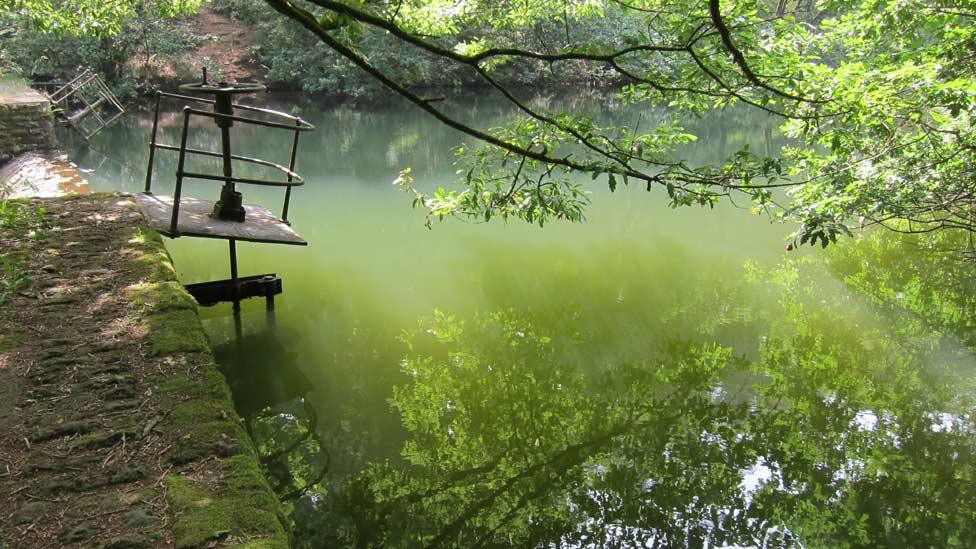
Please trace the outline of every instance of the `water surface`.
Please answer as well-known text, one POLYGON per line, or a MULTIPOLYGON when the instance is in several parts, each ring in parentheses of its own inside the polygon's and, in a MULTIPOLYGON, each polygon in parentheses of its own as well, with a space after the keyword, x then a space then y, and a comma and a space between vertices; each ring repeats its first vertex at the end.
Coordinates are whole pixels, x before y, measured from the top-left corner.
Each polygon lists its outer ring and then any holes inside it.
MULTIPOLYGON (((972 528, 972 355, 957 339, 912 323, 849 290, 816 253, 785 254, 788 228, 735 207, 671 210, 661 192, 625 187, 611 194, 601 181, 594 182, 586 223, 545 226, 447 221, 426 230, 423 216, 391 182, 408 166, 425 189, 448 184, 454 177, 452 148, 463 138, 405 105, 368 109, 332 108, 280 98, 270 102, 301 115, 319 128, 302 138, 298 167, 308 184, 296 191, 289 217, 309 247, 239 244, 241 274, 278 273, 286 287, 271 318, 259 299, 246 303, 239 332, 227 305, 202 310, 205 327, 235 392, 236 403, 265 455, 272 483, 291 500, 299 538, 311 546, 730 546, 843 546, 920 544, 965 546, 972 528)), ((96 189, 142 190, 149 126, 145 113, 131 115, 95 140, 93 150, 74 154, 96 189)), ((737 113, 697 122, 691 128, 701 139, 682 153, 692 162, 710 162, 746 145, 763 153, 781 145, 770 119, 737 113)), ((226 243, 185 238, 167 242, 183 283, 228 278, 226 243)), ((234 128, 234 152, 285 162, 290 138, 242 127, 234 128)), ((473 97, 452 107, 459 116, 488 128, 513 114, 489 99, 473 97)), ((618 124, 664 116, 582 99, 572 106, 618 124)), ((176 158, 161 152, 154 181, 160 193, 172 187, 176 158)), ((245 198, 278 209, 280 192, 245 189, 245 198)), ((189 140, 194 147, 215 148, 216 133, 200 126, 189 140)), ((201 198, 217 196, 213 182, 190 182, 184 193, 201 198)), ((177 142, 176 119, 169 119, 160 140, 177 142)))

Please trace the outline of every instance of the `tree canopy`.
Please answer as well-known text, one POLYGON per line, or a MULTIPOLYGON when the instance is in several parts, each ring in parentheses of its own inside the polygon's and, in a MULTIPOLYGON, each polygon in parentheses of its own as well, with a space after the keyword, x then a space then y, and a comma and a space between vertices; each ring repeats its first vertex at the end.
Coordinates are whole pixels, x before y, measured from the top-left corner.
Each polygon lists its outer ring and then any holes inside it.
MULTIPOLYGON (((460 187, 416 196, 435 216, 514 217, 541 223, 551 219, 581 219, 587 199, 582 184, 566 175, 578 171, 605 178, 610 188, 629 183, 665 187, 673 205, 712 205, 724 197, 744 194, 775 216, 799 220, 799 242, 827 244, 856 221, 896 224, 900 230, 971 229, 973 138, 968 130, 975 91, 969 60, 974 50, 973 23, 976 12, 969 2, 763 2, 683 1, 679 0, 532 2, 367 2, 267 0, 272 7, 306 27, 323 42, 426 112, 470 136, 473 142, 458 149, 460 187), (520 59, 537 59, 553 64, 576 62, 597 64, 629 81, 618 93, 623 101, 668 105, 675 117, 652 126, 603 127, 584 114, 537 109, 492 76, 500 67, 520 59), (405 87, 369 63, 370 52, 357 47, 356 37, 366 28, 375 28, 430 55, 464 65, 518 108, 522 117, 502 128, 476 128, 450 117, 431 100, 405 87), (774 158, 761 158, 745 148, 718 165, 692 166, 676 158, 675 150, 695 139, 678 124, 679 117, 742 104, 780 117, 795 145, 774 158), (502 34, 475 30, 509 28, 540 20, 563 21, 566 40, 533 50, 502 34), (571 29, 574 18, 623 11, 640 21, 598 41, 576 42, 571 29), (462 27, 471 35, 449 47, 442 39, 462 27)), ((401 184, 413 181, 404 173, 401 184)))
MULTIPOLYGON (((516 218, 541 224, 554 219, 581 220, 588 202, 587 186, 571 174, 584 173, 614 189, 629 184, 664 188, 673 206, 707 205, 745 195, 759 212, 799 222, 798 242, 825 245, 858 224, 879 223, 898 230, 972 229, 974 139, 970 128, 976 90, 971 61, 976 48, 976 7, 971 2, 926 0, 910 2, 807 0, 566 0, 493 1, 396 0, 264 0, 268 6, 308 30, 307 42, 319 41, 409 102, 470 138, 456 150, 459 179, 454 189, 425 190, 406 169, 398 180, 433 217, 516 218), (527 60, 552 66, 588 66, 622 83, 616 97, 626 103, 663 105, 671 115, 660 121, 636 120, 631 125, 607 126, 584 114, 534 106, 524 93, 498 77, 507 68, 527 60), (428 58, 460 68, 510 102, 520 115, 503 127, 479 127, 452 117, 443 97, 429 97, 372 61, 386 44, 412 47, 428 58), (693 165, 681 159, 680 150, 697 139, 680 124, 683 119, 726 108, 752 108, 780 119, 793 145, 769 158, 745 148, 712 165, 693 165), (582 19, 621 16, 628 21, 609 33, 576 33, 582 19), (545 22, 561 29, 553 40, 528 42, 518 29, 545 22)), ((113 33, 131 3, 82 0, 6 0, 3 8, 23 12, 44 28, 67 32, 113 33)), ((155 6, 176 13, 196 8, 198 0, 157 0, 155 6)))
POLYGON ((62 35, 78 35, 101 36, 116 34, 122 30, 122 24, 138 10, 152 9, 162 15, 171 16, 193 12, 199 8, 203 0, 161 0, 139 1, 115 0, 0 0, 0 13, 12 13, 21 15, 42 31, 62 35))

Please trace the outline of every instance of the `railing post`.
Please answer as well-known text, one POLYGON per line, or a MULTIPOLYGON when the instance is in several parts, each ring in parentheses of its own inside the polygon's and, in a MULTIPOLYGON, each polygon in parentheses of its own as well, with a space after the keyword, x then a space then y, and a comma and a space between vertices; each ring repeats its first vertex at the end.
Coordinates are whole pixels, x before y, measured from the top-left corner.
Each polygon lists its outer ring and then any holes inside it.
MULTIPOLYGON (((291 175, 295 170, 297 149, 300 132, 297 128, 301 127, 301 120, 296 118, 296 127, 291 154, 289 168, 289 174, 286 181, 290 184, 293 180, 293 176, 291 175)), ((292 188, 289 184, 286 188, 282 214, 282 220, 285 224, 290 225, 288 218, 288 213, 290 202, 290 197, 292 188)))
POLYGON ((233 312, 237 315, 241 311, 240 300, 240 288, 238 271, 237 256, 236 240, 232 238, 229 241, 229 249, 231 273, 231 282, 233 302, 233 312))
POLYGON ((182 130, 177 173, 177 179, 173 199, 173 209, 170 232, 170 236, 174 238, 179 236, 178 225, 178 218, 184 170, 188 129, 188 124, 191 113, 189 107, 184 107, 184 120, 182 130))
POLYGON ((151 186, 154 163, 154 158, 157 142, 156 143, 158 124, 159 110, 161 98, 161 92, 157 91, 156 95, 154 119, 151 133, 149 155, 146 179, 144 192, 151 195, 151 186))

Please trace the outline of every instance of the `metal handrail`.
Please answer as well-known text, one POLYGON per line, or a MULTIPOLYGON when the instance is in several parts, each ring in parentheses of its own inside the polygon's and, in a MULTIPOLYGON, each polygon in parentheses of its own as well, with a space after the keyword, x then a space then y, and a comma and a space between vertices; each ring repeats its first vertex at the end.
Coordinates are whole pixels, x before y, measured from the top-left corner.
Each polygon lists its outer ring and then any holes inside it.
POLYGON ((184 178, 199 179, 286 188, 282 210, 282 221, 287 224, 292 187, 304 185, 304 179, 294 171, 300 132, 311 131, 316 127, 300 118, 274 110, 232 103, 234 109, 256 112, 286 119, 295 124, 288 124, 191 108, 186 105, 183 110, 184 116, 179 147, 157 142, 160 103, 163 97, 211 105, 216 104, 215 100, 157 91, 154 118, 151 136, 145 190, 146 194, 152 194, 152 176, 156 149, 171 150, 179 153, 176 187, 174 191, 173 208, 171 223, 171 233, 177 235, 178 216, 184 178), (191 154, 223 158, 223 153, 186 147, 190 116, 197 116, 287 130, 294 132, 289 167, 265 160, 237 155, 229 155, 231 159, 238 160, 274 168, 286 176, 286 181, 280 181, 188 172, 184 170, 186 154, 191 154))
POLYGON ((73 79, 57 88, 53 93, 47 95, 48 99, 61 109, 61 114, 67 121, 73 127, 87 140, 125 113, 125 109, 98 74, 88 68, 73 79), (98 126, 90 132, 85 130, 82 121, 89 116, 93 116, 98 126), (82 109, 72 114, 68 114, 72 97, 84 105, 82 109), (90 104, 82 90, 89 86, 99 98, 90 104), (99 111, 103 104, 107 104, 114 110, 114 114, 103 116, 99 111))
MULTIPOLYGON (((299 121, 306 124, 308 123, 301 119, 301 118, 278 111, 249 105, 235 103, 231 105, 236 109, 239 109, 264 113, 288 119, 294 121, 299 121)), ((207 104, 212 105, 217 102, 214 100, 167 92, 158 91, 157 95, 163 97, 168 97, 182 100, 207 104)), ((308 124, 309 128, 314 130, 314 125, 308 124)))
POLYGON ((90 68, 84 71, 58 89, 50 96, 52 101, 56 103, 60 102, 73 92, 89 82, 95 75, 90 68), (86 82, 76 85, 77 82, 88 75, 89 78, 86 82), (70 88, 72 89, 65 94, 65 97, 57 97, 70 88))
MULTIPOLYGON (((233 159, 252 163, 277 169, 287 176, 289 179, 283 182, 276 181, 254 180, 245 178, 241 178, 212 175, 203 176, 197 173, 193 176, 205 179, 230 180, 237 182, 248 183, 258 185, 287 187, 300 186, 304 185, 304 181, 302 177, 288 168, 276 163, 270 161, 238 155, 230 155, 233 159)), ((222 154, 217 152, 191 148, 187 148, 186 151, 192 154, 221 158, 222 154)), ((161 144, 157 144, 157 148, 179 152, 179 147, 161 144)), ((185 175, 190 176, 189 171, 185 175)))
POLYGON ((314 126, 303 120, 299 119, 300 125, 290 125, 257 119, 200 110, 189 107, 183 109, 197 115, 217 119, 229 120, 237 122, 250 123, 267 127, 297 131, 309 131, 314 130, 314 126))

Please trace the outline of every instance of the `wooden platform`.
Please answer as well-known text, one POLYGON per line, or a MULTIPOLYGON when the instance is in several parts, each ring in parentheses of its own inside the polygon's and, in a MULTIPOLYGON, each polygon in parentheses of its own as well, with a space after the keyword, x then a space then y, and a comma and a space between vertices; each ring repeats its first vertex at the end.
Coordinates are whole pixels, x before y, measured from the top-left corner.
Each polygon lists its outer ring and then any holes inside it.
POLYGON ((186 197, 181 198, 178 223, 177 227, 179 234, 175 235, 171 233, 172 197, 164 195, 136 194, 135 197, 150 227, 161 234, 171 237, 181 236, 210 238, 295 245, 307 245, 306 241, 299 236, 292 228, 264 207, 256 205, 244 205, 246 216, 244 222, 226 221, 210 217, 215 202, 186 197))

